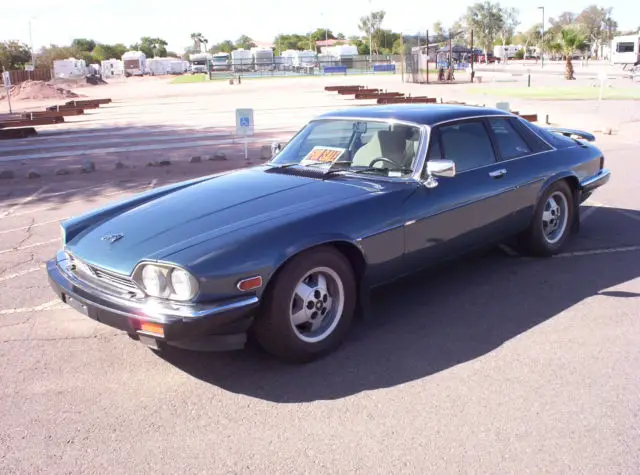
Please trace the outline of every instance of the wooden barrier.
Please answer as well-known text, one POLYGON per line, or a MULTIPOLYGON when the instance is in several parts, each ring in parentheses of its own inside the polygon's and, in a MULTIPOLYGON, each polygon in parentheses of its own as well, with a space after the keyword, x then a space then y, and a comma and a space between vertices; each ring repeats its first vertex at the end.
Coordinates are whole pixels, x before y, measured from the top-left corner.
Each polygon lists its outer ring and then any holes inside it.
POLYGON ((25 127, 21 128, 14 128, 4 129, 0 130, 0 140, 27 138, 33 136, 37 135, 35 128, 31 127, 25 127))
POLYGON ((389 104, 412 103, 437 103, 436 98, 432 98, 420 96, 414 97, 382 97, 377 99, 377 104, 389 104))
POLYGON ((96 99, 78 100, 74 100, 66 102, 65 105, 72 105, 75 107, 80 107, 86 104, 95 104, 102 105, 107 104, 112 102, 113 101, 109 98, 106 98, 102 99, 96 99))
POLYGON ((538 120, 538 118, 537 114, 517 114, 522 118, 530 122, 537 122, 538 120))
POLYGON ((374 99, 392 97, 400 97, 404 96, 404 93, 396 92, 365 93, 359 92, 355 94, 355 99, 362 100, 370 99, 374 99))
POLYGON ((83 109, 96 109, 100 107, 100 105, 98 104, 89 104, 81 106, 65 105, 67 104, 63 105, 57 105, 46 107, 46 111, 61 111, 66 110, 83 109))
POLYGON ((338 91, 338 94, 343 95, 352 95, 362 93, 376 93, 380 91, 379 89, 375 88, 369 88, 367 89, 363 88, 361 89, 347 89, 338 91))
POLYGON ((324 90, 327 91, 332 92, 336 92, 342 90, 347 90, 364 89, 364 86, 358 85, 339 85, 337 86, 325 86, 324 90))
POLYGON ((41 111, 37 111, 20 114, 23 119, 30 120, 34 118, 46 117, 67 116, 75 116, 84 114, 84 109, 65 109, 58 111, 47 111, 49 110, 41 111))
POLYGON ((31 119, 18 118, 16 119, 11 119, 0 122, 0 129, 12 128, 28 126, 45 125, 49 125, 56 124, 64 122, 64 116, 54 116, 52 117, 43 117, 31 119))

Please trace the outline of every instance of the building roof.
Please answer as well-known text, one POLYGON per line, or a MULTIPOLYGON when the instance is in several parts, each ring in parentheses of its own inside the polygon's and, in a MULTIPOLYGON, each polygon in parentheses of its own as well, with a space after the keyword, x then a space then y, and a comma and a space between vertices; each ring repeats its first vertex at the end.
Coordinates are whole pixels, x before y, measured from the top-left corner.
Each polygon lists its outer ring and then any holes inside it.
POLYGON ((479 116, 504 115, 508 113, 499 109, 466 105, 442 104, 393 104, 391 105, 386 105, 359 107, 354 107, 338 110, 320 115, 316 118, 343 117, 356 117, 366 119, 395 119, 427 125, 432 125, 444 121, 461 118, 479 116))

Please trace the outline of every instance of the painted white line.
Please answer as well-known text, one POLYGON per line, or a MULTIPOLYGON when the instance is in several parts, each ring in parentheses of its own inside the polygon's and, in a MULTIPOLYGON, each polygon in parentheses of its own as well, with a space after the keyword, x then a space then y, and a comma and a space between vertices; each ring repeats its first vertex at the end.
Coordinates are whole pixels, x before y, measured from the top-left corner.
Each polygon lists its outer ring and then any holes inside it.
POLYGON ((604 206, 600 203, 586 202, 584 205, 589 207, 581 207, 580 220, 583 221, 585 220, 592 214, 597 210, 602 207, 604 206))
POLYGON ((552 256, 555 258, 573 257, 612 253, 640 251, 640 245, 636 245, 634 246, 630 246, 614 248, 579 251, 563 253, 552 256))
POLYGON ((506 245, 502 244, 501 243, 498 247, 509 256, 512 257, 518 257, 521 255, 518 253, 510 247, 506 245))
MULTIPOLYGON (((37 194, 38 199, 54 197, 55 196, 60 196, 72 193, 79 191, 84 191, 88 190, 104 188, 104 185, 95 185, 95 186, 79 188, 50 193, 45 193, 47 194, 37 192, 29 197, 24 199, 28 199, 27 200, 37 194)), ((21 206, 27 203, 20 202, 15 204, 14 207, 19 205, 21 206)), ((49 185, 37 191, 42 191, 43 189, 47 189, 53 185, 49 185)), ((4 215, 0 215, 0 217, 4 217, 4 215)))
POLYGON ((49 310, 57 309, 61 309, 65 308, 64 304, 57 299, 50 301, 34 307, 17 308, 9 309, 0 309, 0 315, 7 315, 21 313, 35 312, 49 310))
POLYGON ((8 249, 0 250, 0 255, 7 253, 20 251, 23 250, 41 246, 60 241, 60 238, 56 238, 54 239, 49 240, 42 242, 36 243, 24 246, 12 248, 8 249))
MULTIPOLYGON (((40 159, 46 158, 67 157, 72 157, 91 155, 113 153, 128 152, 162 150, 173 149, 187 149, 208 146, 244 143, 244 141, 233 139, 214 140, 190 142, 184 143, 175 143, 152 145, 146 145, 123 147, 115 147, 86 150, 81 150, 66 152, 60 152, 42 153, 26 155, 19 155, 0 158, 0 162, 7 162, 19 160, 40 159)), ((271 137, 269 138, 249 138, 247 143, 268 142, 278 140, 278 138, 271 137)))
POLYGON ((147 188, 147 190, 150 190, 154 188, 158 181, 158 179, 153 179, 152 181, 147 188))
POLYGON ((62 137, 57 140, 47 144, 14 146, 10 147, 0 148, 0 152, 15 152, 31 150, 58 148, 84 147, 88 146, 137 142, 154 142, 176 140, 181 140, 188 141, 196 139, 231 136, 231 133, 213 133, 203 134, 181 135, 173 135, 149 136, 145 130, 138 130, 138 134, 146 136, 140 137, 132 137, 109 139, 103 139, 90 141, 68 142, 59 141, 62 137))
POLYGON ((32 229, 37 227, 58 223, 63 220, 68 218, 66 216, 65 218, 57 219, 34 224, 33 225, 25 226, 20 227, 11 229, 4 230, 0 230, 0 234, 8 234, 14 232, 24 231, 28 229, 32 229))
POLYGON ((629 218, 638 221, 640 221, 640 215, 637 215, 627 211, 616 208, 613 207, 602 203, 590 201, 592 202, 590 202, 593 206, 604 207, 608 208, 629 218))
POLYGON ((37 266, 39 267, 35 267, 24 270, 13 274, 5 275, 1 277, 0 278, 0 282, 6 281, 34 272, 44 269, 44 266, 37 266))
POLYGON ((52 185, 48 185, 41 188, 32 194, 27 197, 23 199, 8 210, 0 214, 0 218, 3 218, 13 214, 20 208, 24 205, 38 197, 44 190, 48 189, 52 185))

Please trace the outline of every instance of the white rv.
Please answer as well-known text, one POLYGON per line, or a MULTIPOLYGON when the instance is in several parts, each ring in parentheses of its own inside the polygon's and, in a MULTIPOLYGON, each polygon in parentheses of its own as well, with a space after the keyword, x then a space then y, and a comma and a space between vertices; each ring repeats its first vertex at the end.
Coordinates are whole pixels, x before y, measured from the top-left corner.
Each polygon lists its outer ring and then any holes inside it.
POLYGON ((208 69, 212 61, 213 55, 209 53, 198 53, 194 54, 191 54, 189 58, 191 63, 191 70, 192 74, 201 73, 208 73, 208 69))
POLYGON ((128 51, 123 54, 122 59, 124 67, 124 72, 126 77, 131 76, 143 76, 147 68, 146 61, 146 56, 143 52, 139 51, 128 51))
POLYGON ((271 71, 275 69, 274 54, 272 48, 255 47, 251 49, 253 56, 254 67, 256 71, 267 70, 271 71))
POLYGON ((640 33, 632 35, 627 35, 614 37, 611 44, 611 63, 614 64, 623 65, 623 67, 632 66, 639 62, 640 62, 640 33))
POLYGON ((248 71, 252 69, 253 63, 253 55, 251 51, 240 48, 242 49, 233 50, 231 56, 232 67, 233 71, 248 71))
POLYGON ((112 58, 110 59, 101 61, 101 72, 102 76, 106 78, 113 77, 120 77, 124 76, 124 68, 123 61, 116 59, 112 58))
POLYGON ((55 60, 53 64, 54 76, 56 78, 77 78, 86 77, 88 70, 85 60, 72 58, 61 60, 55 60))
POLYGON ((230 69, 229 59, 230 57, 229 53, 224 52, 221 52, 213 54, 212 59, 212 69, 218 71, 225 71, 230 69))

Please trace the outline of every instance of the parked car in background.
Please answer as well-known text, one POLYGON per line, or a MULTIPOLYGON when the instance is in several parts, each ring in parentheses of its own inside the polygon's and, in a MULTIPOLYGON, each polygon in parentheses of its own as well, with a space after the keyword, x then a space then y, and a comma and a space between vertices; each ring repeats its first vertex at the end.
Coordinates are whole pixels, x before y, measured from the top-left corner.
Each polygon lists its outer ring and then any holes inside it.
POLYGON ((407 104, 390 106, 359 107, 327 113, 306 124, 267 164, 185 181, 146 192, 62 222, 63 248, 46 265, 52 287, 61 300, 93 319, 119 329, 157 350, 167 345, 200 350, 242 348, 250 331, 265 349, 287 361, 306 362, 332 352, 345 340, 355 314, 366 311, 371 288, 477 249, 516 236, 522 250, 534 256, 549 256, 562 252, 579 222, 578 206, 610 177, 602 152, 591 143, 595 137, 579 130, 542 128, 503 110, 456 105, 407 104))

